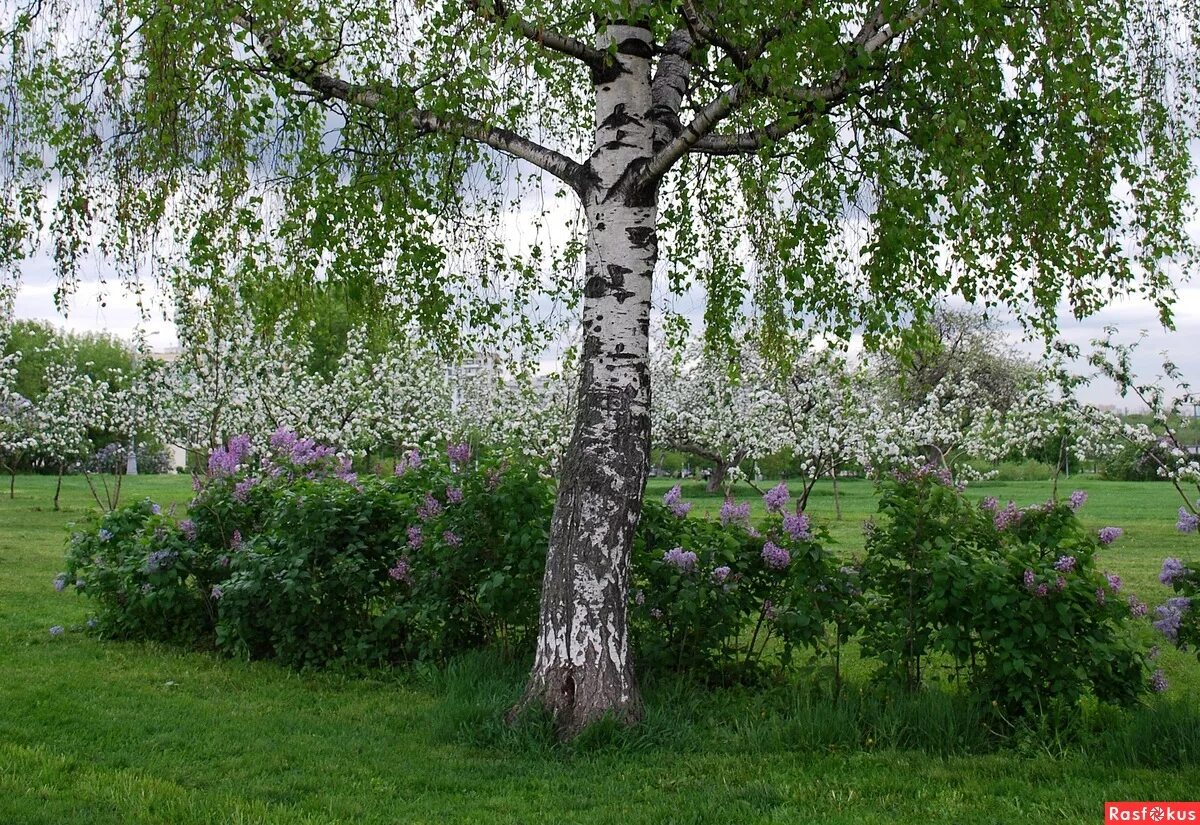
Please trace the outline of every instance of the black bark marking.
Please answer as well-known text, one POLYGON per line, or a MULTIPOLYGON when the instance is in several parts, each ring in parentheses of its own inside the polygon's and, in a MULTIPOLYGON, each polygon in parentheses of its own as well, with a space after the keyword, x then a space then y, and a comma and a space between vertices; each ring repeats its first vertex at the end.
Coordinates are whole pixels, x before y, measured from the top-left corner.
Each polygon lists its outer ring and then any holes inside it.
POLYGON ((646 39, 634 37, 630 37, 622 41, 618 45, 617 50, 620 54, 649 59, 653 57, 653 47, 646 39))
POLYGON ((583 295, 587 298, 602 298, 607 292, 607 283, 603 277, 597 274, 590 274, 587 279, 583 295))
POLYGON ((622 103, 618 103, 613 109, 613 111, 601 122, 600 129, 616 131, 622 127, 632 125, 640 125, 640 120, 627 112, 626 104, 622 103))
POLYGON ((630 243, 634 248, 643 249, 655 240, 656 232, 653 227, 629 227, 626 231, 630 243))

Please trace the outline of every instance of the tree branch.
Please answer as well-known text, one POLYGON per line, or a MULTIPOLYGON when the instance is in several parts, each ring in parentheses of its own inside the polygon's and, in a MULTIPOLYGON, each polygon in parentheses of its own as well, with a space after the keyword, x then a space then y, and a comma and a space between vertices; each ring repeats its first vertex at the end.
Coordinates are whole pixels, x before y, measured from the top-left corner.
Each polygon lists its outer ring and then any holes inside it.
POLYGON ((406 94, 399 88, 386 84, 365 85, 353 83, 324 71, 317 63, 304 60, 290 53, 280 45, 276 34, 256 28, 254 20, 247 16, 236 16, 234 24, 249 33, 261 44, 273 71, 307 87, 323 98, 340 100, 351 105, 374 111, 407 124, 422 134, 439 133, 475 141, 533 164, 555 176, 577 189, 582 176, 583 167, 572 159, 507 129, 491 126, 481 120, 465 115, 444 115, 401 103, 406 94))
POLYGON ((515 27, 516 31, 526 39, 546 49, 575 58, 595 70, 604 70, 612 61, 612 57, 607 51, 596 48, 585 42, 536 25, 510 10, 502 0, 468 0, 468 4, 482 19, 496 24, 502 27, 515 27))
POLYGON ((716 31, 696 6, 694 0, 682 0, 681 11, 688 27, 697 40, 701 40, 714 46, 726 54, 739 70, 744 71, 749 68, 750 60, 746 53, 729 39, 716 31))
MULTIPOLYGON (((848 96, 852 82, 858 79, 865 69, 846 66, 831 81, 822 86, 797 86, 776 84, 766 80, 762 89, 763 94, 799 104, 802 108, 764 127, 732 135, 706 135, 692 144, 687 151, 719 155, 749 154, 760 150, 769 143, 774 142, 812 123, 818 112, 848 96)), ((882 4, 876 7, 847 48, 848 52, 868 55, 873 55, 928 14, 938 0, 934 0, 926 5, 920 6, 894 23, 883 20, 882 4)))
POLYGON ((696 47, 696 40, 688 28, 678 28, 668 37, 651 84, 652 106, 650 114, 656 125, 654 144, 656 150, 664 146, 673 138, 681 133, 683 128, 679 118, 679 113, 683 99, 689 90, 692 65, 691 51, 696 47))
POLYGON ((639 187, 658 179, 670 169, 678 159, 688 152, 699 142, 722 120, 730 115, 743 101, 747 95, 747 86, 741 81, 732 86, 701 110, 675 138, 653 156, 637 175, 634 186, 639 187))

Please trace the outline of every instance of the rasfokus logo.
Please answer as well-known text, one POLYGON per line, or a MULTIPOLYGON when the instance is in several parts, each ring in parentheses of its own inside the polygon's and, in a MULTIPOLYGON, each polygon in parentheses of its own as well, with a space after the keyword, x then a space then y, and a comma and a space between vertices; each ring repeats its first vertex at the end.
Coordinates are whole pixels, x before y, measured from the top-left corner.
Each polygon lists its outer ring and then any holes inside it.
POLYGON ((1105 824, 1115 823, 1200 823, 1200 802, 1122 802, 1105 802, 1105 824))

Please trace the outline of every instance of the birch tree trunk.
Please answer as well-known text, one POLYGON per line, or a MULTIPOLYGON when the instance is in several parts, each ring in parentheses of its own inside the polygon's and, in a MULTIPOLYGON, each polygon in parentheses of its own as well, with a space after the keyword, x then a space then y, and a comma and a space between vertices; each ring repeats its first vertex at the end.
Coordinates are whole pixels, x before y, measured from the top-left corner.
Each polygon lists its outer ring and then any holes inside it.
POLYGON ((583 343, 578 413, 564 464, 554 512, 543 589, 536 657, 526 693, 514 712, 539 704, 551 711, 562 734, 568 736, 607 714, 629 723, 641 717, 641 702, 628 647, 627 602, 630 551, 641 508, 649 462, 650 411, 648 348, 652 276, 657 258, 655 189, 640 191, 630 182, 653 153, 654 127, 650 117, 650 32, 638 25, 613 24, 597 39, 600 49, 617 42, 617 59, 612 71, 594 76, 596 103, 595 145, 580 190, 588 221, 583 317, 583 343))

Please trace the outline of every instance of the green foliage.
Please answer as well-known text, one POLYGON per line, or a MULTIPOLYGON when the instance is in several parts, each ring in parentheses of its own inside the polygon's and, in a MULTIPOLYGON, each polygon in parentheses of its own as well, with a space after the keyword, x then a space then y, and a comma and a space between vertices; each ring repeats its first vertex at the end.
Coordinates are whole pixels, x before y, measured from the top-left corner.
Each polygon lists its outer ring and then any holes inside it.
POLYGON ((822 652, 837 640, 837 629, 831 636, 830 627, 842 617, 853 584, 821 542, 826 536, 822 529, 806 529, 804 537, 793 537, 783 530, 780 514, 769 515, 761 533, 742 521, 723 526, 721 522, 680 517, 668 507, 650 501, 645 505, 634 547, 631 616, 635 649, 652 672, 685 671, 728 681, 752 679, 763 666, 764 655, 769 649, 782 666, 790 665, 798 651, 822 652), (769 567, 763 555, 767 541, 788 554, 789 562, 782 569, 769 567), (695 566, 674 564, 665 554, 675 548, 696 554, 695 566))
POLYGON ((1116 481, 1156 481, 1162 478, 1158 471, 1161 466, 1172 466, 1173 462, 1168 449, 1161 445, 1146 447, 1131 444, 1124 447, 1101 466, 1101 474, 1103 478, 1116 481))
POLYGON ((275 658, 290 666, 376 665, 414 659, 442 660, 461 651, 489 644, 524 646, 534 632, 553 488, 533 463, 518 465, 499 459, 478 458, 465 467, 430 457, 387 478, 358 478, 315 468, 312 462, 297 464, 276 453, 269 473, 253 484, 243 474, 215 479, 206 486, 192 508, 198 539, 228 547, 229 578, 220 583, 220 613, 215 635, 220 648, 254 658, 275 658))
POLYGON ((172 517, 161 512, 160 506, 147 499, 91 518, 75 527, 70 540, 65 572, 56 580, 64 586, 73 586, 94 600, 99 610, 94 625, 102 636, 129 639, 147 639, 195 644, 204 641, 211 631, 215 611, 205 588, 220 577, 213 550, 185 539, 172 517))
POLYGON ((132 370, 132 353, 128 345, 114 336, 101 333, 81 333, 59 330, 47 323, 29 320, 18 320, 13 323, 10 335, 1 352, 0 356, 20 351, 21 357, 17 366, 16 391, 35 404, 43 397, 47 389, 45 382, 46 366, 57 359, 67 359, 81 373, 95 380, 108 379, 116 370, 128 375, 132 370))
POLYGON ((1025 715, 1074 710, 1088 692, 1100 701, 1129 705, 1148 690, 1148 658, 1132 633, 1131 606, 1120 593, 1122 582, 1099 571, 1097 563, 1098 540, 1081 526, 1071 505, 1051 501, 1041 507, 999 509, 994 499, 975 507, 941 475, 925 470, 901 480, 884 482, 879 503, 883 521, 868 533, 863 573, 867 604, 862 632, 863 653, 880 658, 880 678, 913 690, 935 678, 939 665, 999 706, 1005 714, 1025 715))
MULTIPOLYGON (((521 325, 520 308, 539 292, 570 301, 576 294, 569 266, 580 254, 579 238, 544 245, 545 200, 536 208, 538 236, 526 260, 514 261, 492 233, 506 213, 542 199, 543 180, 509 164, 512 134, 543 140, 586 163, 595 138, 591 72, 551 46, 559 34, 587 49, 611 20, 647 26, 661 67, 670 32, 697 28, 669 3, 527 1, 505 17, 489 3, 285 3, 263 0, 243 9, 182 2, 165 16, 145 1, 89 7, 78 15, 15 14, 6 45, 12 68, 0 79, 1 122, 13 145, 2 182, 14 201, 0 223, 0 264, 16 259, 46 222, 65 287, 72 286, 93 242, 131 266, 147 256, 142 240, 170 229, 192 268, 273 286, 264 306, 325 281, 342 285, 380 313, 419 319, 445 336, 463 326, 521 325), (62 190, 45 217, 37 205, 50 180, 62 190)), ((689 107, 729 100, 724 117, 698 118, 695 136, 747 145, 734 155, 683 154, 660 187, 663 244, 671 290, 683 293, 695 279, 708 288, 707 327, 714 340, 738 325, 745 306, 758 304, 767 328, 800 319, 876 336, 947 291, 1013 307, 1051 329, 1064 296, 1076 314, 1087 315, 1119 292, 1142 291, 1169 317, 1171 294, 1165 267, 1188 256, 1189 142, 1196 137, 1196 16, 1187 2, 1090 1, 1033 6, 989 3, 906 5, 847 3, 797 9, 793 3, 728 3, 702 8, 702 30, 712 32, 685 85, 689 107), (861 223, 862 233, 842 231, 848 214, 861 223), (760 256, 758 268, 742 260, 745 248, 760 256)), ((554 195, 570 196, 566 181, 555 181, 554 195)), ((553 167, 538 151, 522 157, 553 167)))

